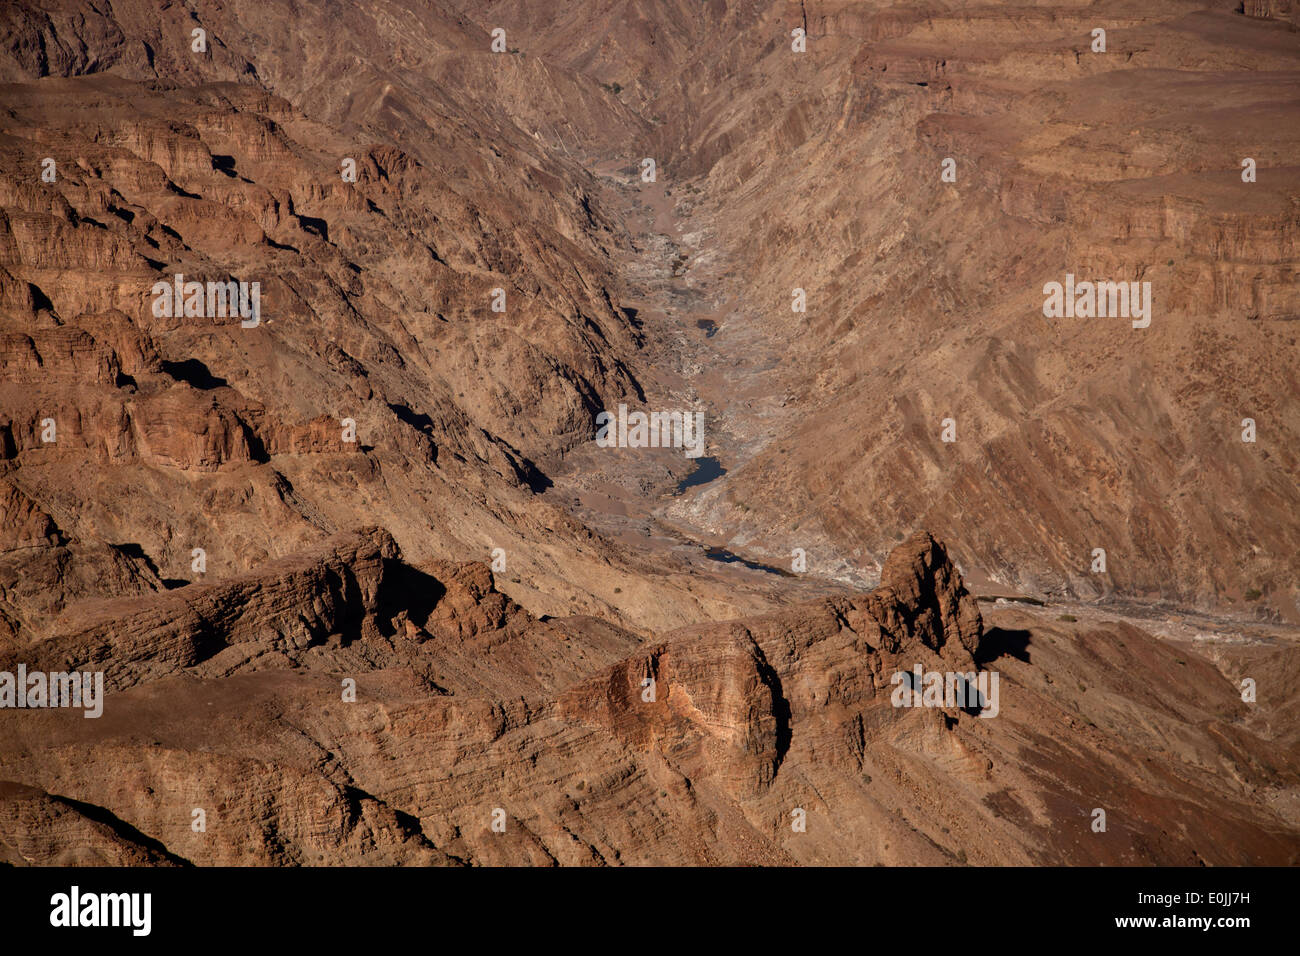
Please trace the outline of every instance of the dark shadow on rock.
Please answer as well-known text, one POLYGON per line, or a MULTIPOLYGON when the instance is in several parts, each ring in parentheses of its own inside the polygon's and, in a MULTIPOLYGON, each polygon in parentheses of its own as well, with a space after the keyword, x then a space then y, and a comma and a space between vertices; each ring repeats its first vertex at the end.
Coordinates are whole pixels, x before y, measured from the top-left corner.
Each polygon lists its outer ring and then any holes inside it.
POLYGON ((498 443, 507 451, 507 458, 515 474, 516 481, 522 486, 528 487, 533 494, 541 494, 553 487, 553 482, 538 466, 507 442, 501 439, 497 439, 498 443))
POLYGON ((251 425, 239 419, 249 451, 251 461, 261 464, 270 462, 270 455, 264 441, 251 425))
POLYGON ((415 412, 406 405, 394 403, 388 403, 389 409, 404 423, 430 436, 433 436, 434 426, 432 419, 426 414, 415 412))
POLYGON ((376 620, 380 630, 385 636, 391 636, 395 630, 391 620, 399 613, 405 611, 410 621, 418 627, 423 627, 432 611, 446 594, 446 587, 435 577, 396 559, 385 559, 382 583, 376 602, 376 620))
POLYGON ((1028 647, 1031 637, 1031 631, 1020 629, 1012 630, 995 627, 985 631, 980 641, 978 649, 974 656, 975 663, 982 668, 986 664, 1004 656, 1009 656, 1026 663, 1030 662, 1028 647))
POLYGON ((33 310, 37 312, 43 309, 54 313, 53 303, 45 292, 38 286, 33 283, 28 283, 33 304, 33 310))
POLYGON ((177 362, 162 360, 160 369, 175 380, 186 383, 199 390, 211 390, 216 388, 229 386, 225 379, 214 376, 203 362, 192 358, 177 362))
POLYGON ((553 486, 553 481, 530 462, 525 459, 524 464, 528 467, 523 476, 526 484, 533 494, 542 494, 553 486))
POLYGON ((139 543, 124 543, 122 544, 110 544, 110 547, 119 553, 129 558, 144 564, 152 574, 161 579, 161 574, 155 563, 139 543))
POLYGON ((979 690, 978 685, 959 676, 954 680, 955 700, 959 709, 971 716, 979 716, 987 705, 986 696, 979 690))
POLYGON ((418 432, 422 437, 425 450, 431 462, 437 465, 438 457, 438 446, 434 439, 435 428, 433 420, 426 414, 416 412, 404 404, 387 403, 389 408, 397 417, 400 421, 418 432))
POLYGON ((777 773, 789 749, 792 737, 792 711, 788 700, 785 695, 780 677, 767 660, 760 646, 754 641, 752 647, 756 667, 760 678, 771 694, 773 715, 776 722, 776 752, 773 765, 773 777, 777 773))
POLYGON ((359 583, 351 566, 345 565, 337 569, 327 567, 324 572, 324 588, 330 597, 325 606, 337 609, 331 620, 315 622, 319 627, 312 629, 310 644, 322 643, 329 634, 338 634, 344 647, 362 639, 362 627, 366 614, 366 603, 359 583))
POLYGON ((299 223, 303 231, 310 233, 327 242, 329 241, 328 224, 326 220, 322 218, 303 215, 298 216, 299 223))
POLYGON ((175 866, 193 866, 189 861, 173 853, 159 840, 144 833, 120 818, 104 807, 57 794, 49 794, 52 800, 63 804, 76 811, 82 816, 111 830, 118 838, 144 848, 175 866))

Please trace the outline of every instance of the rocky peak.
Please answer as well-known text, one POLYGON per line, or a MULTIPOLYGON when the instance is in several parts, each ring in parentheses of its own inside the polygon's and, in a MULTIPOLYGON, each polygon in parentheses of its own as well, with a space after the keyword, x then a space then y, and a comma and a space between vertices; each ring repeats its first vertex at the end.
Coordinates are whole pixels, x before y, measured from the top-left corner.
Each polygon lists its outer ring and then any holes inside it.
POLYGON ((959 571, 949 557, 945 546, 927 531, 918 531, 894 548, 885 561, 879 587, 866 598, 869 612, 878 622, 887 640, 887 650, 898 651, 914 639, 942 655, 963 663, 977 654, 983 630, 982 618, 975 598, 967 591, 959 571))

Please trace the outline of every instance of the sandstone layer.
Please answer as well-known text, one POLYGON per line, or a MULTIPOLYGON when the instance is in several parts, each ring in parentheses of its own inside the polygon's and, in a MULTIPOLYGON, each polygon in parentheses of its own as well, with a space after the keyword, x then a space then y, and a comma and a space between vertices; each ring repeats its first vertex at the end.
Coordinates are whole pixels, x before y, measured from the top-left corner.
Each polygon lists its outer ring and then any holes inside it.
POLYGON ((105 712, 0 708, 0 861, 17 864, 833 864, 1020 863, 1295 864, 1299 848, 1300 352, 1300 46, 1295 3, 1278 0, 1071 4, 580 0, 559 7, 516 0, 171 4, 17 0, 0 10, 0 669, 103 672, 105 712), (617 406, 702 413, 708 455, 596 445, 596 415, 617 406), (1151 320, 1045 317, 1043 285, 1066 276, 1151 284, 1151 320), (1001 678, 999 707, 895 707, 893 675, 915 669, 1001 678), (258 316, 161 305, 157 284, 257 284, 258 316))
MULTIPOLYGON (((1300 850, 1294 707, 1243 705, 1228 671, 1296 666, 1289 649, 1219 668, 1119 621, 1076 627, 1006 611, 989 628, 940 544, 924 532, 905 541, 886 562, 880 587, 741 622, 684 628, 651 641, 589 618, 541 622, 498 593, 482 565, 413 567, 402 562, 390 535, 372 529, 227 584, 193 587, 127 608, 106 608, 21 651, 34 668, 104 668, 109 692, 102 718, 66 711, 0 711, 0 841, 10 862, 253 864, 575 864, 1294 863, 1300 850), (891 674, 920 665, 926 671, 1000 674, 996 718, 980 717, 980 707, 897 708, 891 674), (1091 829, 1096 808, 1109 810, 1106 833, 1091 829), (354 680, 354 703, 339 689, 354 680)), ((1272 679, 1262 699, 1278 699, 1272 679)))

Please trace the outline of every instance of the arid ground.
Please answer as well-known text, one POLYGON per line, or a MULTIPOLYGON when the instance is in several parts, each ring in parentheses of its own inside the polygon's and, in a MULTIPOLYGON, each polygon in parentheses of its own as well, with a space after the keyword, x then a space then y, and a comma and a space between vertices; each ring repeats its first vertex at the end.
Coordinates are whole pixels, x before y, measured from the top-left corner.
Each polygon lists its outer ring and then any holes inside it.
POLYGON ((0 863, 22 865, 1045 864, 1300 864, 1300 4, 1290 0, 885 3, 874 0, 427 0, 13 1, 0 8, 0 863), (618 409, 702 416, 704 448, 606 446, 600 422, 618 409), (99 715, 31 697, 27 676, 100 674, 99 715), (917 669, 983 681, 973 704, 898 692, 917 669), (1119 298, 1053 312, 1049 287, 1107 283, 1119 298))

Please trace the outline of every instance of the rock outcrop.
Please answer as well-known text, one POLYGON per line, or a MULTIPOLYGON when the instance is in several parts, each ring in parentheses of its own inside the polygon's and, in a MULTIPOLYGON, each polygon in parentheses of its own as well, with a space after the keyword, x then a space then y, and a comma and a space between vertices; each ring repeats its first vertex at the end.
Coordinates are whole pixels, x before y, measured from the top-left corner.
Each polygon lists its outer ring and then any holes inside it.
POLYGON ((1300 620, 1300 436, 1296 3, 1280 0, 925 5, 863 0, 817 2, 421 0, 175 4, 18 0, 0 7, 0 567, 0 672, 103 672, 105 713, 0 707, 0 862, 163 864, 910 864, 914 863, 1295 864, 1298 850, 1296 636, 1278 622, 1300 620), (705 452, 596 445, 596 414, 622 405, 703 414, 705 452), (1152 322, 1045 315, 1044 287, 1067 276, 1151 284, 1152 322), (981 694, 963 701, 916 692, 929 673, 981 694), (1087 827, 1095 807, 1112 814, 1106 834, 1087 827))
POLYGON ((1230 682, 1205 660, 1173 662, 1176 651, 1129 625, 1071 628, 1018 618, 989 632, 943 546, 926 532, 912 536, 890 555, 879 590, 802 604, 763 618, 686 628, 648 640, 585 617, 538 621, 499 593, 484 565, 410 567, 386 532, 373 528, 228 582, 188 587, 101 610, 6 656, 4 667, 103 669, 108 692, 98 719, 71 710, 0 710, 0 846, 13 862, 257 864, 974 863, 1294 862, 1300 850, 1298 822, 1258 795, 1294 789, 1300 769, 1274 728, 1249 715, 1230 682), (923 708, 894 706, 894 673, 925 671, 1001 673, 994 720, 962 704, 923 708), (1110 833, 1091 836, 1089 812, 1096 804, 1117 808, 1110 833), (1135 777, 1121 769, 1140 755, 1146 771, 1135 777), (194 810, 204 811, 205 832, 191 828, 194 810), (1133 692, 1136 672, 1146 676, 1146 694, 1133 692))

